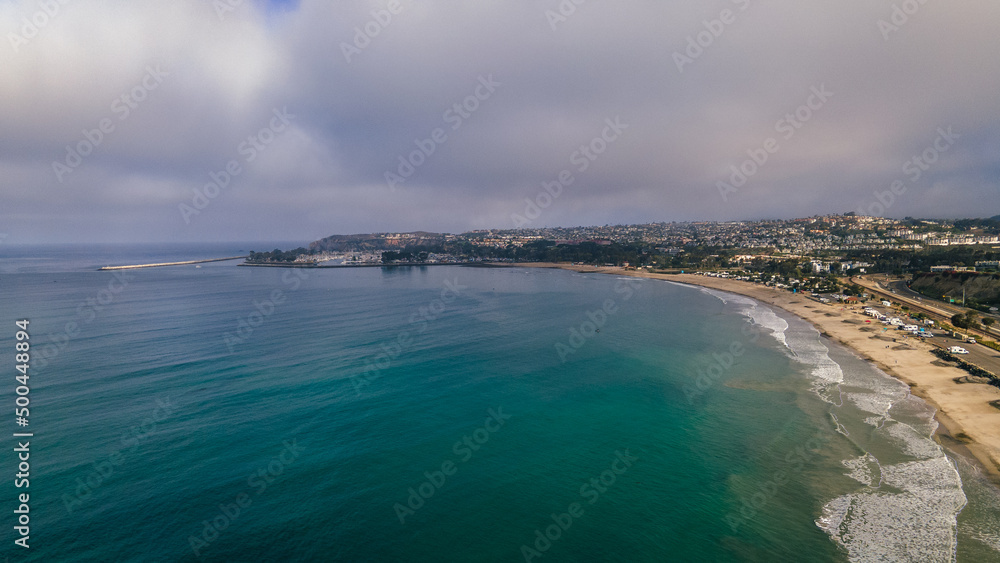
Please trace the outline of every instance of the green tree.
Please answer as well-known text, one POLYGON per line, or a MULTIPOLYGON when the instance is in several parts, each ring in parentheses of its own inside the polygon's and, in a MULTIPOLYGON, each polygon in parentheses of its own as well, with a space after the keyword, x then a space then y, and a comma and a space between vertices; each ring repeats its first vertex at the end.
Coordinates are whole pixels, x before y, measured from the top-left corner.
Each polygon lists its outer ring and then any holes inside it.
POLYGON ((977 314, 972 311, 966 312, 966 328, 977 328, 979 325, 979 318, 977 314))
POLYGON ((968 328, 965 315, 961 314, 956 314, 952 316, 951 321, 952 325, 958 328, 968 328))

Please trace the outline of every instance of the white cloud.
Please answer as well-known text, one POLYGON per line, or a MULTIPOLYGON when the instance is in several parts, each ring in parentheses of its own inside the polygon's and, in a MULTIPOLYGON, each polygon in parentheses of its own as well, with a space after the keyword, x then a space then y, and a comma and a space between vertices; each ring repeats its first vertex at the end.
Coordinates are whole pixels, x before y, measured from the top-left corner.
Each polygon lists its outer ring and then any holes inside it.
POLYGON ((936 127, 953 125, 964 137, 938 164, 926 184, 915 184, 893 210, 910 215, 983 214, 982 201, 996 195, 1000 128, 998 46, 992 23, 1000 19, 1000 5, 983 0, 955 6, 929 1, 886 41, 876 22, 890 16, 893 3, 855 0, 820 6, 792 2, 587 3, 553 31, 543 12, 559 3, 519 5, 496 1, 466 5, 400 0, 400 8, 348 65, 341 46, 372 21, 378 2, 304 0, 294 10, 265 13, 249 2, 221 20, 205 0, 147 4, 121 1, 67 2, 33 37, 13 48, 8 38, 40 9, 33 0, 0 3, 0 100, 0 162, 4 222, 38 240, 98 240, 124 236, 161 240, 309 237, 336 232, 413 228, 449 230, 508 225, 510 213, 564 167, 576 146, 589 141, 604 118, 620 114, 633 127, 566 191, 544 218, 548 224, 607 223, 630 220, 730 219, 845 211, 899 174, 900 163, 931 141, 936 127), (187 229, 168 201, 179 203, 235 154, 241 142, 265 125, 273 108, 287 106, 296 116, 293 130, 267 149, 201 217, 205 225, 187 229), (774 134, 774 124, 822 83, 837 94, 732 199, 721 201, 714 185, 748 150, 774 134), (386 188, 383 173, 443 121, 442 112, 471 93, 479 76, 490 74, 504 86, 470 116, 396 194, 386 188), (115 130, 60 184, 50 166, 104 118, 114 119, 115 130), (672 57, 728 7, 736 19, 680 74, 672 57), (112 103, 141 83, 150 64, 170 74, 123 121, 112 103))

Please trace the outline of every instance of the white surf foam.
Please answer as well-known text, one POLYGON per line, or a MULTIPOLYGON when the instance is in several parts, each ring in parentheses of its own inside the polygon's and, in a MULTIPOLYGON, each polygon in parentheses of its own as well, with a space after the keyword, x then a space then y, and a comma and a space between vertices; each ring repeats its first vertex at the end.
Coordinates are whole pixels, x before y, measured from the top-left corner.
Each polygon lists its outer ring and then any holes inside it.
MULTIPOLYGON (((810 325, 803 324, 803 328, 790 331, 788 322, 762 303, 748 297, 722 292, 707 288, 700 288, 702 292, 720 299, 724 304, 737 306, 741 313, 749 317, 753 323, 769 331, 772 337, 788 349, 795 360, 810 367, 812 375, 824 383, 838 383, 843 381, 842 367, 829 357, 829 350, 822 341, 819 331, 810 325)), ((828 402, 833 402, 824 390, 816 388, 817 393, 828 402)))
POLYGON ((939 426, 939 424, 935 417, 936 411, 928 406, 924 400, 910 393, 908 386, 906 392, 906 396, 894 403, 892 410, 894 418, 899 419, 905 419, 907 424, 916 431, 921 434, 927 436, 933 436, 939 426))
POLYGON ((845 548, 851 561, 954 561, 957 543, 957 518, 966 502, 961 478, 953 462, 946 457, 943 450, 932 438, 936 425, 933 419, 933 409, 910 393, 909 387, 877 369, 852 371, 846 383, 855 391, 842 393, 852 407, 877 416, 866 417, 863 422, 876 427, 873 434, 861 441, 884 440, 903 455, 917 460, 884 466, 871 454, 842 462, 848 470, 845 475, 867 486, 864 490, 840 496, 826 504, 816 525, 828 533, 833 540, 845 548))
POLYGON ((754 323, 762 327, 770 332, 771 336, 784 346, 788 347, 785 333, 789 326, 787 322, 776 314, 770 309, 753 301, 753 307, 746 312, 754 323))
POLYGON ((884 425, 885 421, 886 421, 885 417, 880 416, 876 417, 868 417, 864 419, 865 423, 877 428, 879 428, 884 425))
POLYGON ((828 502, 822 509, 822 514, 816 521, 817 526, 827 532, 831 537, 835 534, 839 534, 844 521, 851 508, 851 498, 847 495, 836 498, 828 502))
POLYGON ((707 288, 699 288, 702 292, 715 297, 725 304, 737 307, 740 313, 747 316, 753 323, 768 331, 771 336, 784 346, 788 347, 785 336, 785 332, 788 328, 788 323, 769 308, 754 299, 734 294, 722 292, 707 288))
POLYGON ((884 483, 904 492, 866 491, 841 496, 826 504, 816 524, 847 550, 849 559, 858 562, 893 561, 952 562, 955 558, 957 515, 966 502, 957 470, 945 455, 936 458, 892 465, 881 468, 884 483))
MULTIPOLYGON (((911 394, 908 386, 878 370, 852 370, 847 379, 841 365, 833 360, 818 330, 803 322, 791 326, 770 309, 752 299, 703 288, 704 292, 740 309, 752 322, 768 329, 796 360, 810 367, 817 395, 831 405, 829 414, 837 431, 862 447, 865 455, 843 461, 847 476, 866 487, 859 491, 839 496, 826 503, 815 524, 828 533, 833 540, 845 548, 851 561, 954 561, 956 556, 958 515, 966 503, 961 477, 953 464, 931 437, 936 427, 933 409, 911 394), (873 436, 854 439, 837 416, 845 405, 845 399, 863 413, 872 414, 863 421, 875 428, 873 436), (885 466, 862 445, 873 438, 890 441, 901 454, 917 460, 885 466), (843 385, 850 385, 850 392, 841 389, 843 385)), ((994 535, 977 529, 976 538, 988 545, 994 545, 994 535)))
POLYGON ((857 458, 843 460, 841 463, 851 471, 845 475, 867 486, 878 488, 881 483, 881 469, 877 459, 869 453, 857 458))
POLYGON ((834 424, 835 430, 846 437, 850 436, 849 432, 843 424, 841 424, 835 413, 831 412, 829 414, 834 424))
POLYGON ((902 450, 906 455, 920 459, 926 459, 935 458, 943 455, 942 449, 938 444, 924 436, 921 435, 909 425, 893 422, 882 429, 899 443, 902 450))
MULTIPOLYGON (((805 323, 796 323, 793 327, 767 307, 749 298, 703 288, 704 292, 738 308, 755 323, 767 329, 788 351, 793 358, 809 367, 816 383, 813 391, 830 405, 830 417, 838 432, 850 439, 848 429, 838 418, 846 398, 851 406, 871 415, 863 421, 874 428, 874 436, 854 439, 859 446, 874 437, 889 441, 904 455, 917 460, 885 466, 871 453, 843 461, 847 475, 867 488, 840 496, 827 502, 816 524, 847 550, 850 561, 954 561, 957 542, 957 517, 966 503, 961 478, 956 468, 931 437, 936 427, 932 409, 911 394, 908 386, 878 370, 852 370, 846 382, 843 367, 832 359, 819 331, 805 323), (842 385, 850 385, 850 392, 841 389, 842 385)), ((981 542, 992 545, 992 535, 977 530, 981 542)))
POLYGON ((878 415, 883 419, 888 417, 888 411, 893 407, 893 402, 891 397, 875 393, 844 393, 844 397, 851 401, 852 404, 862 411, 878 415))
POLYGON ((801 328, 786 331, 786 340, 796 359, 800 362, 811 367, 812 375, 825 383, 839 383, 843 381, 844 375, 841 366, 829 356, 829 350, 823 342, 818 331, 810 325, 805 325, 801 328))
POLYGON ((704 293, 715 297, 721 301, 726 305, 730 299, 742 297, 735 294, 727 293, 715 290, 705 287, 698 287, 699 290, 704 293))
MULTIPOLYGON (((846 402, 863 413, 872 414, 863 421, 875 428, 875 435, 887 440, 902 454, 917 460, 885 466, 870 451, 857 458, 845 460, 846 475, 868 488, 830 500, 816 524, 846 549, 852 561, 910 560, 915 561, 953 561, 957 542, 957 516, 966 502, 959 473, 940 447, 930 438, 934 430, 933 409, 912 395, 908 386, 878 370, 860 369, 846 374, 840 365, 830 357, 829 350, 818 331, 810 325, 797 323, 785 332, 787 344, 797 360, 811 367, 818 384, 813 388, 821 398, 831 404, 831 416, 841 434, 849 437, 850 433, 838 418, 846 402)), ((864 445, 872 437, 851 438, 866 451, 864 445)))

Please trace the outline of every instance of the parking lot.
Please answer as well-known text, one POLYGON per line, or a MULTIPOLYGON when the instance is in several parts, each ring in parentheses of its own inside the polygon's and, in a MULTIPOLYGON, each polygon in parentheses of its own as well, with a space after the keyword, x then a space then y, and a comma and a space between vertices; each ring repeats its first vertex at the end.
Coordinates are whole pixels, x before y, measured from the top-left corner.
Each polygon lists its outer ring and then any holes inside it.
POLYGON ((897 317, 906 325, 916 325, 934 334, 933 338, 924 338, 912 336, 910 332, 901 330, 898 326, 884 325, 878 318, 870 318, 870 326, 882 328, 883 336, 897 339, 901 342, 912 342, 918 340, 940 348, 947 349, 952 346, 960 346, 968 351, 968 354, 956 354, 961 358, 993 373, 1000 375, 1000 352, 978 344, 979 337, 976 344, 966 342, 965 337, 959 338, 953 337, 946 331, 925 325, 922 320, 915 319, 902 312, 891 307, 879 306, 872 307, 888 318, 897 317))
POLYGON ((945 335, 939 335, 934 338, 926 339, 931 344, 946 349, 951 346, 960 346, 966 349, 970 353, 957 356, 969 362, 979 366, 995 374, 1000 375, 1000 352, 978 344, 963 343, 962 340, 945 335))

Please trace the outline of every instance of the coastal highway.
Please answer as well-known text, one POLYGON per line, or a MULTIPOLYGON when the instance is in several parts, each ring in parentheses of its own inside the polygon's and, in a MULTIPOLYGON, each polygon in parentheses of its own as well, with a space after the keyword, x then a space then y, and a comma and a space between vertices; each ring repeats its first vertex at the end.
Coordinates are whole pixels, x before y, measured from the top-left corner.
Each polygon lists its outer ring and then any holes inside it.
MULTIPOLYGON (((922 297, 918 302, 917 297, 903 297, 897 288, 895 293, 887 292, 882 284, 868 279, 858 278, 851 278, 854 282, 888 299, 907 304, 912 312, 923 312, 936 321, 950 322, 951 316, 957 313, 962 313, 969 309, 939 302, 922 297)), ((933 346, 944 348, 955 345, 960 346, 968 350, 969 354, 957 356, 967 361, 1000 376, 1000 352, 978 344, 965 343, 960 339, 940 334, 936 337, 924 340, 933 346)), ((982 331, 967 331, 974 334, 978 341, 983 336, 982 331)), ((990 331, 990 336, 996 340, 996 329, 990 331)), ((914 292, 906 288, 907 294, 911 296, 914 292)), ((887 336, 896 331, 888 330, 887 336)))
POLYGON ((930 344, 945 349, 951 346, 960 346, 969 351, 969 354, 960 355, 956 354, 957 357, 976 365, 994 374, 1000 375, 1000 352, 984 346, 965 343, 960 339, 953 338, 949 336, 936 336, 936 337, 924 340, 930 344))
MULTIPOLYGON (((898 293, 911 297, 919 301, 924 300, 925 303, 928 299, 932 303, 946 310, 953 310, 957 313, 963 313, 969 309, 963 306, 948 303, 932 298, 928 298, 913 290, 906 284, 905 280, 902 279, 889 282, 888 286, 893 289, 898 293)), ((995 319, 996 324, 1000 325, 1000 315, 996 314, 977 311, 978 314, 983 317, 991 317, 995 319)))
MULTIPOLYGON (((1000 352, 978 344, 972 344, 964 342, 964 338, 955 338, 940 331, 935 332, 936 336, 932 338, 923 338, 910 336, 902 331, 898 331, 895 326, 886 327, 879 333, 883 336, 896 339, 900 343, 908 342, 925 343, 938 348, 946 349, 951 346, 961 346, 970 353, 962 355, 956 354, 956 356, 968 362, 978 366, 994 374, 1000 375, 1000 352)), ((870 326, 879 326, 874 320, 870 326)))
POLYGON ((957 357, 982 368, 1000 376, 1000 352, 984 346, 965 343, 964 339, 952 337, 936 331, 936 336, 932 338, 923 338, 910 336, 903 331, 898 331, 896 327, 882 327, 874 320, 870 326, 884 329, 878 333, 882 336, 896 339, 898 343, 925 343, 938 348, 946 349, 951 346, 960 346, 967 350, 969 354, 956 354, 957 357))
MULTIPOLYGON (((887 288, 884 283, 864 277, 852 277, 851 281, 861 286, 875 294, 907 305, 912 311, 923 312, 936 321, 944 321, 950 324, 952 315, 963 313, 970 310, 964 307, 944 303, 921 296, 906 287, 904 296, 901 290, 891 286, 887 288)), ((990 339, 1000 339, 1000 331, 996 327, 987 329, 990 339)), ((980 337, 988 334, 983 330, 971 330, 967 332, 980 337)))

